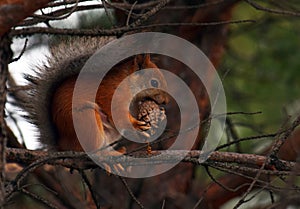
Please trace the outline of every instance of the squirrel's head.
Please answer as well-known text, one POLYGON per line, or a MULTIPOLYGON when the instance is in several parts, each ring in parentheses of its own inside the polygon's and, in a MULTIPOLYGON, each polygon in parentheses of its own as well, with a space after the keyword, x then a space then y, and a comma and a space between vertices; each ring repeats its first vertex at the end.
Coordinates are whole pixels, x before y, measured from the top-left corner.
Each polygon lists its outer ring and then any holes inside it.
POLYGON ((130 87, 136 91, 142 89, 135 97, 133 102, 138 102, 147 100, 151 100, 159 105, 163 104, 167 104, 169 101, 169 96, 166 92, 167 88, 167 84, 165 79, 162 73, 159 69, 150 59, 150 54, 140 55, 135 56, 134 61, 134 66, 135 70, 134 75, 130 77, 130 87))

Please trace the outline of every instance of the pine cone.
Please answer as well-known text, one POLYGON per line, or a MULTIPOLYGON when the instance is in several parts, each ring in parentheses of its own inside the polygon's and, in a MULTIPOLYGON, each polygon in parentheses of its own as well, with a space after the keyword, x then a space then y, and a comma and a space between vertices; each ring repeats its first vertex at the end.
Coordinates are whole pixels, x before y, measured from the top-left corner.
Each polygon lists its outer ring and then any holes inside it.
POLYGON ((138 107, 138 113, 137 120, 146 122, 150 129, 146 131, 150 136, 152 136, 156 134, 159 129, 160 125, 162 125, 162 121, 163 121, 166 119, 165 110, 163 107, 161 107, 153 101, 151 100, 148 100, 141 102, 138 107))

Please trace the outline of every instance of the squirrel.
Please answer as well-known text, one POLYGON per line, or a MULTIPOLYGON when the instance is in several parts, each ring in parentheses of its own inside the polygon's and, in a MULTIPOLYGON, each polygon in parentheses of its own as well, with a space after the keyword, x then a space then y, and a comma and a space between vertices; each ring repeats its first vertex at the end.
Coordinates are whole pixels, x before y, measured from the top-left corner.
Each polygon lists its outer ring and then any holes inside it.
MULTIPOLYGON (((111 106, 111 102, 114 91, 125 78, 131 74, 141 69, 150 68, 154 69, 153 77, 148 82, 149 89, 144 90, 140 97, 134 100, 136 103, 145 99, 152 100, 160 105, 168 103, 168 95, 158 87, 166 87, 166 82, 162 74, 156 65, 152 62, 149 54, 137 55, 127 58, 116 65, 106 74, 98 88, 95 101, 81 101, 73 105, 77 109, 72 117, 72 97, 76 80, 84 64, 95 51, 115 39, 110 37, 103 37, 99 38, 78 38, 50 47, 51 55, 48 59, 48 64, 38 68, 35 76, 27 75, 26 77, 31 87, 24 107, 28 114, 27 118, 38 127, 40 132, 39 141, 49 149, 53 149, 59 151, 92 151, 103 147, 119 139, 121 135, 116 129, 112 119, 111 106), (79 142, 73 123, 73 120, 81 126, 84 132, 84 139, 79 142)), ((126 109, 125 104, 121 99, 118 104, 118 111, 125 111, 129 118, 129 120, 135 129, 143 131, 147 128, 144 121, 137 120, 130 110, 126 109)), ((89 86, 90 82, 98 82, 91 71, 84 84, 84 92, 80 92, 82 95, 89 94, 89 86)), ((133 96, 131 89, 135 84, 127 82, 121 93, 125 98, 132 98, 133 96)), ((128 118, 121 117, 117 119, 124 121, 128 118)), ((132 106, 137 108, 137 104, 132 106)))

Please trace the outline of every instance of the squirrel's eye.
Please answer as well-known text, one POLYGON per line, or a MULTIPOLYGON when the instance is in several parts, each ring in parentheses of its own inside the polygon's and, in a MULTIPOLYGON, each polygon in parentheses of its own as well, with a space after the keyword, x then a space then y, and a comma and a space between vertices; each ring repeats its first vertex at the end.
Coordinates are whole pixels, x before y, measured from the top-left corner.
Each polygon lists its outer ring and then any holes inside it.
POLYGON ((150 83, 152 87, 158 88, 157 87, 159 86, 159 82, 155 79, 151 79, 150 83))

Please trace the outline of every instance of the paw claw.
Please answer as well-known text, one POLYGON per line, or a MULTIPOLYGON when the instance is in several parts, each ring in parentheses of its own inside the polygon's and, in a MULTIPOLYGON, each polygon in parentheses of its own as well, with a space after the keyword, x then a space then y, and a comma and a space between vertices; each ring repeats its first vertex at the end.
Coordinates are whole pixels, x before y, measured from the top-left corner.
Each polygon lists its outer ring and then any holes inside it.
POLYGON ((158 125, 154 123, 152 123, 151 126, 156 129, 158 128, 158 125))
POLYGON ((149 130, 151 127, 152 126, 148 123, 147 122, 138 120, 135 118, 130 114, 129 115, 130 120, 134 127, 134 128, 144 131, 149 130))
MULTIPOLYGON (((118 175, 122 174, 125 170, 124 166, 120 163, 112 163, 114 164, 103 162, 103 167, 105 170, 107 174, 107 175, 111 175, 113 173, 117 175, 118 175)), ((121 151, 124 151, 124 153, 121 153, 117 151, 105 151, 99 154, 109 157, 110 156, 121 156, 127 151, 122 149, 121 151)))
POLYGON ((140 121, 138 120, 137 119, 136 124, 140 126, 148 124, 144 121, 140 121))
POLYGON ((142 131, 144 132, 141 132, 139 133, 148 138, 150 138, 150 134, 146 132, 142 131))
POLYGON ((139 126, 139 129, 143 130, 141 131, 146 131, 150 129, 152 127, 149 125, 145 125, 147 126, 139 126))

